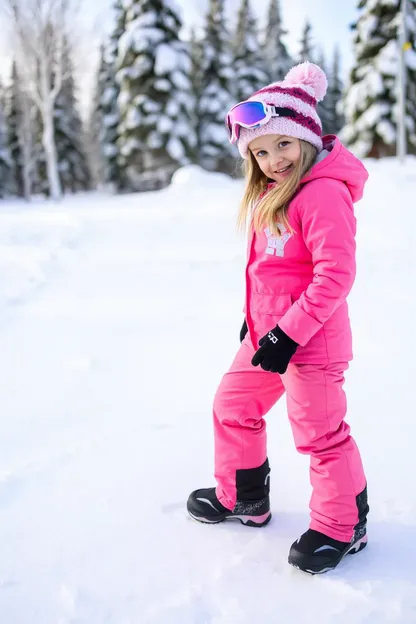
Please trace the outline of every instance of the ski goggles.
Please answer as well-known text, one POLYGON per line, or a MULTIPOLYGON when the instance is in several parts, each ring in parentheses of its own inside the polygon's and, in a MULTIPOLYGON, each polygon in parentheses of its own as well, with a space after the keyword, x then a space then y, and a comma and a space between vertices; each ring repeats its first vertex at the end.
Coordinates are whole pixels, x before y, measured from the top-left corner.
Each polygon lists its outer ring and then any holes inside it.
POLYGON ((235 105, 228 113, 226 118, 226 122, 230 143, 234 144, 238 141, 240 134, 241 128, 252 129, 265 125, 273 117, 290 117, 295 118, 296 112, 288 108, 277 107, 273 105, 269 105, 261 101, 253 101, 241 102, 235 105))

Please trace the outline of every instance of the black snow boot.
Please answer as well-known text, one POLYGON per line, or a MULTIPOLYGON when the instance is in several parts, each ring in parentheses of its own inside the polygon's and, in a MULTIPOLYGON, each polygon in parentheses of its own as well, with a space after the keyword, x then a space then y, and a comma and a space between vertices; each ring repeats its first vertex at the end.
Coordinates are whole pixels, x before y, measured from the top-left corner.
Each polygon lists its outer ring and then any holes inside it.
POLYGON ((335 568, 342 560, 346 555, 358 553, 366 547, 367 543, 366 520, 369 509, 367 502, 367 490, 365 489, 357 498, 357 504, 359 512, 359 521, 355 528, 353 537, 350 542, 339 541, 329 537, 317 531, 310 529, 299 538, 291 547, 288 560, 291 565, 305 572, 312 574, 322 574, 335 568))
POLYGON ((217 499, 215 488, 199 489, 190 494, 187 504, 187 510, 191 517, 203 523, 216 524, 228 519, 235 519, 247 526, 256 527, 265 526, 271 519, 269 492, 270 471, 267 459, 262 466, 253 469, 236 471, 237 501, 234 509, 230 510, 223 506, 217 499))

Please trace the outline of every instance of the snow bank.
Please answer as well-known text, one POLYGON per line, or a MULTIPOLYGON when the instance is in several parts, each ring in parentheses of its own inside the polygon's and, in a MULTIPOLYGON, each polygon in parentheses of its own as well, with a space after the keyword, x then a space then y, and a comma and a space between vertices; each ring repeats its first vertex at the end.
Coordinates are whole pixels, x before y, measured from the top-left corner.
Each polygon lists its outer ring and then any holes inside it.
POLYGON ((233 184, 233 180, 227 175, 219 173, 215 173, 209 172, 196 165, 191 165, 180 168, 176 171, 172 179, 172 186, 175 187, 199 188, 218 189, 222 187, 228 187, 233 184))

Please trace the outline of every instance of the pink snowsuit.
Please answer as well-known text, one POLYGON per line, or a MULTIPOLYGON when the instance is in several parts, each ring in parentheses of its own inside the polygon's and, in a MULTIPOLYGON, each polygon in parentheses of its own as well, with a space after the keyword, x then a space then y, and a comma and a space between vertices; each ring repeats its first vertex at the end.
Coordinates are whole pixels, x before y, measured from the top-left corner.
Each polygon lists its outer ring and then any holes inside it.
POLYGON ((310 455, 310 478, 313 491, 310 503, 311 515, 310 527, 335 539, 347 542, 352 538, 358 520, 357 497, 367 485, 359 452, 344 418, 346 414, 346 398, 343 390, 344 374, 352 357, 352 338, 346 298, 355 280, 355 244, 356 222, 352 203, 361 199, 368 174, 362 163, 349 152, 335 136, 326 136, 324 140, 324 156, 302 181, 301 188, 289 205, 288 218, 294 233, 289 233, 281 226, 282 237, 274 237, 267 228, 259 235, 251 232, 248 243, 245 310, 248 332, 228 373, 223 377, 214 400, 215 474, 217 481, 217 497, 226 508, 233 509, 237 499, 238 473, 262 466, 267 459, 265 415, 286 391, 288 414, 297 451, 310 455), (250 365, 260 339, 278 323, 284 332, 300 345, 283 376, 250 365))

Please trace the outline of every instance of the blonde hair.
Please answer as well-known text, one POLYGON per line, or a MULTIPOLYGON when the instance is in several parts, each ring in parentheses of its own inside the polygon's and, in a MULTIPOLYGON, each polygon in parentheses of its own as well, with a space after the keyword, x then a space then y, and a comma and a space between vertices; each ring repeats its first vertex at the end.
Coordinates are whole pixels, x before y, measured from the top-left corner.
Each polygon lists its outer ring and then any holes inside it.
POLYGON ((245 229, 254 207, 255 209, 252 216, 254 229, 258 232, 267 225, 274 236, 282 236, 277 224, 282 224, 288 231, 292 231, 287 216, 287 212, 289 204, 299 187, 302 179, 311 169, 316 159, 317 151, 313 145, 300 139, 301 154, 292 174, 285 180, 277 185, 258 202, 260 195, 266 191, 269 181, 267 177, 261 170, 252 152, 249 150, 247 159, 244 163, 246 182, 245 194, 242 200, 237 221, 239 229, 245 229))

